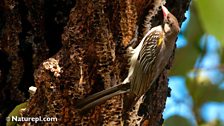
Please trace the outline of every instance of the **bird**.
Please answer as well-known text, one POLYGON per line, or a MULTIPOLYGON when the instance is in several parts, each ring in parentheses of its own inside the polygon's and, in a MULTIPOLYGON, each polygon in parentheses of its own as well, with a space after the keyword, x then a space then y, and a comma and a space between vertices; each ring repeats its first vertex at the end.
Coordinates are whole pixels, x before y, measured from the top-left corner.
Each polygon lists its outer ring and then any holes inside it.
POLYGON ((161 5, 163 14, 163 23, 150 29, 144 36, 137 47, 133 49, 132 47, 128 47, 128 51, 130 54, 130 62, 129 60, 130 65, 128 75, 124 81, 120 84, 114 86, 91 95, 77 102, 76 107, 79 111, 83 112, 103 103, 107 100, 115 96, 123 94, 128 94, 127 97, 124 97, 124 106, 130 107, 125 110, 132 108, 141 96, 143 96, 150 88, 153 82, 155 81, 165 68, 168 63, 171 56, 175 47, 176 39, 180 29, 178 22, 175 16, 171 13, 168 10, 165 6, 161 5))

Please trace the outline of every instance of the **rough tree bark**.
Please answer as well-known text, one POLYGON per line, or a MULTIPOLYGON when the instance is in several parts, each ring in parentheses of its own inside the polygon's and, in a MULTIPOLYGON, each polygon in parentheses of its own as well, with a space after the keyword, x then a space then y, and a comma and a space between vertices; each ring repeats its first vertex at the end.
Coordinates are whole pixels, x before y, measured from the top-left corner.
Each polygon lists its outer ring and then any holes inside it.
MULTIPOLYGON (((162 2, 159 0, 72 0, 63 1, 57 0, 53 1, 47 0, 36 0, 35 2, 27 0, 2 0, 0 8, 1 15, 0 26, 0 56, 1 60, 0 65, 0 95, 1 123, 14 106, 28 98, 28 87, 34 85, 38 88, 35 95, 29 99, 29 104, 25 116, 29 116, 36 117, 40 116, 57 117, 58 122, 38 122, 39 125, 59 124, 66 125, 121 125, 124 121, 126 125, 141 125, 160 126, 163 122, 162 113, 165 107, 166 99, 169 95, 167 71, 172 64, 172 57, 167 67, 143 98, 129 114, 128 118, 122 119, 122 104, 123 96, 117 96, 112 98, 105 103, 96 107, 83 115, 78 113, 75 106, 78 101, 92 94, 118 84, 124 80, 127 75, 128 69, 128 59, 125 48, 130 41, 135 37, 135 32, 138 25, 138 31, 137 42, 139 42, 143 36, 145 29, 145 17, 149 14, 152 16, 149 21, 152 27, 161 23, 162 19, 162 15, 157 6, 162 2)), ((185 20, 184 14, 189 5, 190 0, 174 0, 165 2, 167 7, 177 18, 180 24, 185 20)))

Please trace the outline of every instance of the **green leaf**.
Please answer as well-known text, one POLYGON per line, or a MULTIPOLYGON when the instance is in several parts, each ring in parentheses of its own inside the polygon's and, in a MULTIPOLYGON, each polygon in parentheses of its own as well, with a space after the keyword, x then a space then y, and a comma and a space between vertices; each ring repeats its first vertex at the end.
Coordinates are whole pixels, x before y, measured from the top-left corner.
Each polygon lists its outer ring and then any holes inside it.
POLYGON ((193 4, 190 9, 190 20, 186 29, 183 34, 184 34, 184 35, 186 38, 188 42, 188 43, 192 43, 192 45, 199 45, 200 40, 203 34, 204 34, 204 30, 198 16, 198 13, 196 11, 194 4, 193 4))
POLYGON ((173 67, 171 68, 170 75, 180 75, 185 76, 189 71, 193 69, 198 56, 200 55, 198 54, 200 54, 198 49, 190 43, 188 45, 182 48, 177 49, 175 54, 175 58, 173 63, 173 67))
POLYGON ((219 120, 213 120, 213 121, 205 123, 206 124, 199 125, 202 126, 223 126, 224 124, 224 123, 219 120))
POLYGON ((224 15, 223 10, 224 0, 194 0, 195 5, 198 12, 198 15, 201 23, 206 32, 213 35, 221 42, 222 46, 224 46, 224 15))
MULTIPOLYGON (((23 102, 25 103, 22 103, 16 106, 8 116, 9 118, 10 116, 10 120, 12 116, 15 116, 20 117, 21 115, 20 114, 20 110, 27 107, 27 102, 23 102)), ((17 122, 8 121, 6 124, 6 126, 16 126, 17 122)))
POLYGON ((174 116, 170 117, 166 120, 165 121, 163 125, 164 126, 192 126, 192 125, 187 119, 180 116, 174 116))
POLYGON ((187 81, 187 87, 190 94, 191 95, 194 102, 194 105, 198 110, 204 103, 213 101, 218 102, 222 102, 224 98, 224 90, 220 89, 219 86, 220 85, 212 84, 208 78, 209 77, 202 76, 198 76, 197 79, 192 80, 188 78, 187 81))

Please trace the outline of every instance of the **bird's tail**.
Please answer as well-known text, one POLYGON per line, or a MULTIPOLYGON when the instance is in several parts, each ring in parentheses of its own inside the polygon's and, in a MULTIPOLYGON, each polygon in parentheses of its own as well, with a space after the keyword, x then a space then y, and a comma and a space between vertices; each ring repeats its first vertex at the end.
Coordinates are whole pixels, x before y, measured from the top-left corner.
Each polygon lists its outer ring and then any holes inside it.
POLYGON ((88 97, 83 99, 84 100, 78 101, 78 103, 76 104, 76 108, 81 112, 83 112, 87 110, 103 103, 107 100, 113 97, 114 96, 115 96, 126 93, 130 90, 130 83, 126 83, 128 84, 123 84, 117 85, 108 89, 104 90, 89 96, 88 97))

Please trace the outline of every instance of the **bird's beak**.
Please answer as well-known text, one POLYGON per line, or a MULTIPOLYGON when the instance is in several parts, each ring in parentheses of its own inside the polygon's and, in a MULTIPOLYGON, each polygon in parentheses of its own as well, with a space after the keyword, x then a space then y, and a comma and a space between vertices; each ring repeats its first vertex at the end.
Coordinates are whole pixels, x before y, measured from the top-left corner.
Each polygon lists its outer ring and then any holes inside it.
POLYGON ((165 19, 169 13, 170 13, 166 7, 162 5, 161 8, 162 6, 163 15, 165 19))

